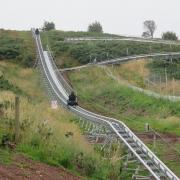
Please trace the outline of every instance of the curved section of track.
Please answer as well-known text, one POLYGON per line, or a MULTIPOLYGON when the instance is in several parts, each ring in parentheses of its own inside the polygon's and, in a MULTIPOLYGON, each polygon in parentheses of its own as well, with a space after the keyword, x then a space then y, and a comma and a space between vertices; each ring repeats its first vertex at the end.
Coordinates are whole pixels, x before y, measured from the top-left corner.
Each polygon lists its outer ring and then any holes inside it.
MULTIPOLYGON (((116 134, 116 135, 128 148, 131 152, 137 159, 149 172, 154 179, 160 180, 164 179, 171 180, 179 180, 179 178, 161 161, 158 158, 136 135, 122 122, 118 120, 111 118, 99 115, 84 109, 81 107, 69 107, 69 110, 73 112, 79 116, 87 120, 107 127, 116 134)), ((60 80, 56 73, 55 65, 51 56, 48 51, 43 51, 40 36, 34 34, 34 36, 36 43, 39 56, 40 63, 39 64, 42 71, 50 88, 59 104, 67 108, 66 104, 68 97, 68 93, 67 89, 69 88, 67 84, 61 75, 60 80)))
POLYGON ((84 68, 88 68, 90 66, 100 65, 115 64, 119 64, 130 61, 135 60, 146 58, 161 57, 180 57, 180 52, 169 52, 167 53, 161 53, 145 54, 141 55, 129 56, 118 58, 107 60, 95 63, 90 63, 85 65, 69 68, 60 69, 61 72, 66 71, 76 70, 84 68))

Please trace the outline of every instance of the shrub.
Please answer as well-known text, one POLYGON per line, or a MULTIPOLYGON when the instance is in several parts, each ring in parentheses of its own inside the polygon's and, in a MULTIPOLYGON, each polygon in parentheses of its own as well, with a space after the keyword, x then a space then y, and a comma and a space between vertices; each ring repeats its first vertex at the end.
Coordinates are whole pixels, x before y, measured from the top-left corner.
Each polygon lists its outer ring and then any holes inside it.
POLYGON ((33 43, 27 38, 31 38, 31 33, 26 32, 21 32, 17 33, 18 32, 13 32, 16 35, 12 36, 11 33, 13 33, 11 31, 0 30, 0 45, 1 43, 0 50, 0 60, 4 60, 9 59, 18 63, 26 67, 30 67, 34 64, 35 54, 35 49, 33 43), (21 37, 21 33, 24 35, 22 36, 21 37))
POLYGON ((162 39, 167 40, 176 40, 174 41, 178 40, 178 39, 177 35, 173 32, 168 31, 162 34, 162 39))
POLYGON ((100 23, 100 22, 95 21, 95 22, 89 25, 88 28, 88 32, 94 32, 103 33, 103 29, 101 24, 100 23))
POLYGON ((7 80, 5 79, 3 75, 1 76, 0 77, 0 90, 10 90, 17 94, 22 94, 23 93, 21 89, 16 86, 12 84, 7 80))

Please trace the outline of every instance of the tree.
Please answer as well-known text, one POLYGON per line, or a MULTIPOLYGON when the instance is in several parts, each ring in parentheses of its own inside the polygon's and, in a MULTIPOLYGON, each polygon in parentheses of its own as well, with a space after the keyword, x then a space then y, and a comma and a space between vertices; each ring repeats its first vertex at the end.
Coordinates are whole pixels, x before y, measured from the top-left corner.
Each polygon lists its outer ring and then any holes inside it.
POLYGON ((165 31, 162 35, 162 39, 167 40, 178 40, 178 38, 176 34, 176 33, 168 31, 166 33, 165 31))
POLYGON ((145 31, 144 33, 143 31, 142 37, 147 38, 151 37, 151 35, 149 31, 145 31))
POLYGON ((155 21, 151 20, 148 20, 144 21, 143 25, 144 23, 144 27, 147 33, 148 31, 150 35, 153 39, 153 36, 157 26, 156 25, 155 21))
POLYGON ((48 31, 56 29, 55 28, 55 24, 52 22, 45 21, 42 29, 45 31, 48 31))
POLYGON ((94 32, 103 33, 103 29, 100 23, 96 21, 95 22, 89 25, 88 28, 88 32, 94 32))

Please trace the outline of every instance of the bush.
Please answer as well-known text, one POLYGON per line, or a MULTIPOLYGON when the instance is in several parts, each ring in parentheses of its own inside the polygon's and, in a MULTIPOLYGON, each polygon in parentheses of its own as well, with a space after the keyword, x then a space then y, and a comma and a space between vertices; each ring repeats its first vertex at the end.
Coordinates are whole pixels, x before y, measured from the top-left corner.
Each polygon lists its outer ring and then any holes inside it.
POLYGON ((28 53, 24 55, 22 59, 22 65, 26 67, 32 67, 34 63, 34 56, 35 55, 31 54, 28 53))
POLYGON ((21 43, 23 42, 19 39, 16 39, 8 37, 0 37, 0 45, 1 43, 0 52, 0 60, 5 59, 13 59, 17 57, 21 54, 21 47, 20 43, 21 43))
POLYGON ((83 174, 87 176, 91 176, 95 173, 96 169, 95 160, 94 160, 90 157, 84 156, 84 155, 81 151, 80 153, 76 155, 75 160, 74 162, 77 169, 79 171, 83 174))
POLYGON ((141 43, 142 42, 119 41, 105 41, 107 42, 99 41, 87 42, 67 43, 62 41, 64 38, 69 37, 77 37, 88 36, 93 37, 91 36, 98 37, 118 37, 118 36, 100 33, 84 32, 71 32, 55 31, 51 31, 49 32, 43 33, 43 40, 44 44, 48 43, 51 47, 51 49, 56 57, 65 55, 70 57, 83 64, 89 63, 91 61, 95 60, 100 61, 129 55, 148 54, 148 53, 165 52, 180 51, 180 46, 173 45, 172 44, 171 49, 169 45, 163 44, 141 43), (128 55, 127 52, 127 47, 128 49, 128 55))
POLYGON ((28 39, 28 43, 26 42, 30 35, 31 38, 31 36, 30 32, 26 32, 23 34, 24 32, 20 32, 19 31, 19 35, 17 32, 11 31, 0 30, 0 45, 1 43, 0 50, 0 60, 4 60, 9 59, 14 61, 26 67, 30 67, 34 64, 35 54, 33 47, 33 42, 31 45, 28 39), (12 36, 13 33, 17 35, 12 36), (24 35, 22 36, 21 37, 21 33, 24 35))
POLYGON ((168 31, 168 32, 163 33, 162 38, 162 39, 167 40, 176 40, 174 41, 178 40, 178 39, 177 35, 173 32, 168 31))
POLYGON ((150 68, 152 72, 153 71, 164 74, 165 68, 166 68, 167 75, 171 78, 180 79, 180 70, 179 72, 180 66, 180 60, 178 59, 173 59, 173 61, 172 62, 168 60, 155 60, 147 66, 151 67, 150 68))
POLYGON ((52 22, 45 21, 42 29, 45 31, 55 30, 55 24, 52 22))
POLYGON ((7 80, 5 79, 3 75, 1 76, 0 77, 0 90, 8 90, 12 91, 17 94, 22 94, 23 93, 21 89, 16 86, 12 84, 7 80))
POLYGON ((95 21, 95 22, 89 25, 88 28, 88 32, 94 32, 103 33, 103 29, 101 24, 99 22, 95 21))

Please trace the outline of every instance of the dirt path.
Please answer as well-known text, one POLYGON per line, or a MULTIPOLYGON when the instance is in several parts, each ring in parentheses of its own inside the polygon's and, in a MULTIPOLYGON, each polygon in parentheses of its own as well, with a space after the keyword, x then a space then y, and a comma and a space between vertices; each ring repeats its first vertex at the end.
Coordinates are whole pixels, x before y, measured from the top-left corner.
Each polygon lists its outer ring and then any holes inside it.
POLYGON ((82 178, 75 176, 66 170, 62 168, 57 167, 53 167, 42 163, 36 162, 22 156, 23 155, 19 155, 15 157, 12 164, 10 165, 4 165, 0 164, 0 180, 81 180, 82 178))
MULTIPOLYGON (((156 135, 156 139, 158 140, 162 140, 161 138, 168 143, 171 144, 176 143, 180 143, 180 137, 172 134, 165 134, 157 133, 162 137, 160 138, 158 135, 156 135)), ((150 132, 148 133, 139 133, 135 132, 135 133, 142 141, 147 142, 153 142, 154 135, 155 134, 150 132)))

